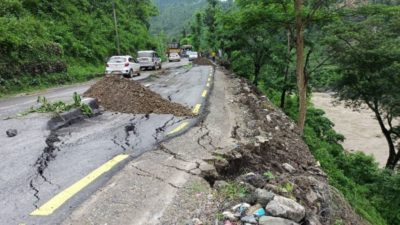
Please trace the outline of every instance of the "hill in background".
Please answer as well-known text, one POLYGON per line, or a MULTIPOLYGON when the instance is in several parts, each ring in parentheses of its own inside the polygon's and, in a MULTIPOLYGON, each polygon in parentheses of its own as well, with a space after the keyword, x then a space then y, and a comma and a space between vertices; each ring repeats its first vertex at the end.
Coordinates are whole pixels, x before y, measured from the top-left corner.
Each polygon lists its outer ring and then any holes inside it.
POLYGON ((159 16, 155 17, 151 20, 151 24, 150 31, 153 34, 157 34, 163 31, 170 38, 179 37, 184 27, 188 25, 189 21, 191 21, 195 12, 204 8, 207 4, 207 0, 153 0, 153 3, 158 7, 159 11, 159 16))

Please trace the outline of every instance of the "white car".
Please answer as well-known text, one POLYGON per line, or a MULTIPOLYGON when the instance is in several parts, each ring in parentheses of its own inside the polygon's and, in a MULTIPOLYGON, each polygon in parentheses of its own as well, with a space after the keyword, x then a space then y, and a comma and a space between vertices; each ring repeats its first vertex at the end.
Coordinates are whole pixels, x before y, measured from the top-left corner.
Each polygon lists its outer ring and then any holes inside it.
POLYGON ((105 73, 108 75, 109 74, 121 74, 128 77, 132 77, 135 75, 140 76, 140 65, 136 59, 131 56, 127 55, 125 56, 112 56, 108 61, 106 65, 106 69, 105 73))
POLYGON ((170 53, 168 58, 169 62, 177 61, 180 62, 181 60, 181 58, 179 54, 177 53, 170 53))
POLYGON ((193 61, 193 60, 198 58, 198 53, 196 52, 189 52, 188 55, 189 61, 193 61))
POLYGON ((151 50, 146 50, 148 51, 139 51, 138 54, 138 60, 140 64, 141 68, 146 69, 150 69, 154 70, 163 68, 162 67, 162 64, 161 59, 155 51, 151 50))

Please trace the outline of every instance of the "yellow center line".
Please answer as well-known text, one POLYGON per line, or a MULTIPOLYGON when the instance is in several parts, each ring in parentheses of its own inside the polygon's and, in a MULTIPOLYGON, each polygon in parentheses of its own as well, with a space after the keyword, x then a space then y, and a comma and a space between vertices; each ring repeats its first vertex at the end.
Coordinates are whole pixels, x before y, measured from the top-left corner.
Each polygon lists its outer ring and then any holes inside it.
POLYGON ((189 123, 188 122, 184 122, 182 123, 170 132, 169 131, 168 135, 176 133, 185 128, 189 123))
POLYGON ((208 78, 208 82, 212 81, 211 80, 211 78, 208 78))
POLYGON ((206 85, 208 87, 210 87, 210 83, 208 81, 206 85))
POLYGON ((55 196, 43 205, 34 211, 29 215, 34 216, 46 216, 50 215, 67 201, 76 194, 84 188, 103 174, 112 169, 116 165, 124 160, 130 156, 122 154, 116 156, 98 168, 93 171, 85 177, 80 180, 69 187, 55 196))
POLYGON ((198 114, 200 110, 201 106, 201 104, 196 104, 195 107, 194 107, 192 112, 195 114, 198 114))
POLYGON ((207 95, 207 90, 204 90, 202 94, 202 97, 206 97, 207 95))

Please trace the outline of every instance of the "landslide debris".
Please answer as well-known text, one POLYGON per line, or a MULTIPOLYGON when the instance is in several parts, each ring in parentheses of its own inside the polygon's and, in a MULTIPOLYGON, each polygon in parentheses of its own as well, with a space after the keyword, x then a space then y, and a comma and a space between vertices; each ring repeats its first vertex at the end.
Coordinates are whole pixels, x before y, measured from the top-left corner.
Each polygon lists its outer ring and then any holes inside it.
POLYGON ((205 65, 214 66, 214 64, 212 64, 212 63, 209 59, 202 57, 198 58, 193 60, 193 64, 201 65, 205 65))
POLYGON ((167 100, 163 98, 158 94, 144 87, 136 81, 131 80, 116 76, 106 76, 95 84, 83 94, 83 96, 97 98, 100 105, 104 107, 107 110, 124 113, 147 114, 153 113, 160 114, 172 114, 179 117, 188 116, 193 116, 191 110, 184 106, 167 100))

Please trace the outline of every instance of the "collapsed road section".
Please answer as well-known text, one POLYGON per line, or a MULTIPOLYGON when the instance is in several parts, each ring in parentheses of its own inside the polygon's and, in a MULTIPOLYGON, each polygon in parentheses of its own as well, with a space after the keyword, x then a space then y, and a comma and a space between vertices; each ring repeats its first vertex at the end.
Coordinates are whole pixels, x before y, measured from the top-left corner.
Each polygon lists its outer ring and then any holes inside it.
MULTIPOLYGON (((183 68, 175 69, 168 75, 162 75, 155 79, 146 81, 142 84, 158 94, 166 101, 170 95, 171 105, 180 104, 182 110, 174 112, 170 111, 165 114, 151 112, 123 113, 115 111, 104 111, 95 117, 82 119, 77 123, 72 123, 67 126, 59 126, 56 131, 48 131, 48 115, 33 113, 21 118, 14 118, 2 121, 1 128, 5 130, 11 127, 18 127, 19 135, 11 139, 0 135, 0 141, 2 145, 0 153, 4 163, 0 167, 0 200, 5 206, 0 213, 2 220, 0 224, 57 224, 61 221, 76 207, 102 185, 128 161, 152 149, 154 145, 165 139, 179 134, 190 128, 196 121, 198 117, 193 115, 199 113, 203 110, 207 96, 203 95, 204 91, 210 92, 212 67, 208 66, 195 66, 189 70, 183 68), (44 153, 44 149, 49 149, 46 140, 51 135, 57 136, 57 141, 51 143, 53 151, 44 153), (46 158, 45 163, 37 163, 39 158, 46 158), (47 157, 49 152, 52 157, 47 157)), ((151 99, 142 103, 148 105, 151 99)), ((131 96, 137 97, 134 92, 131 96)))

